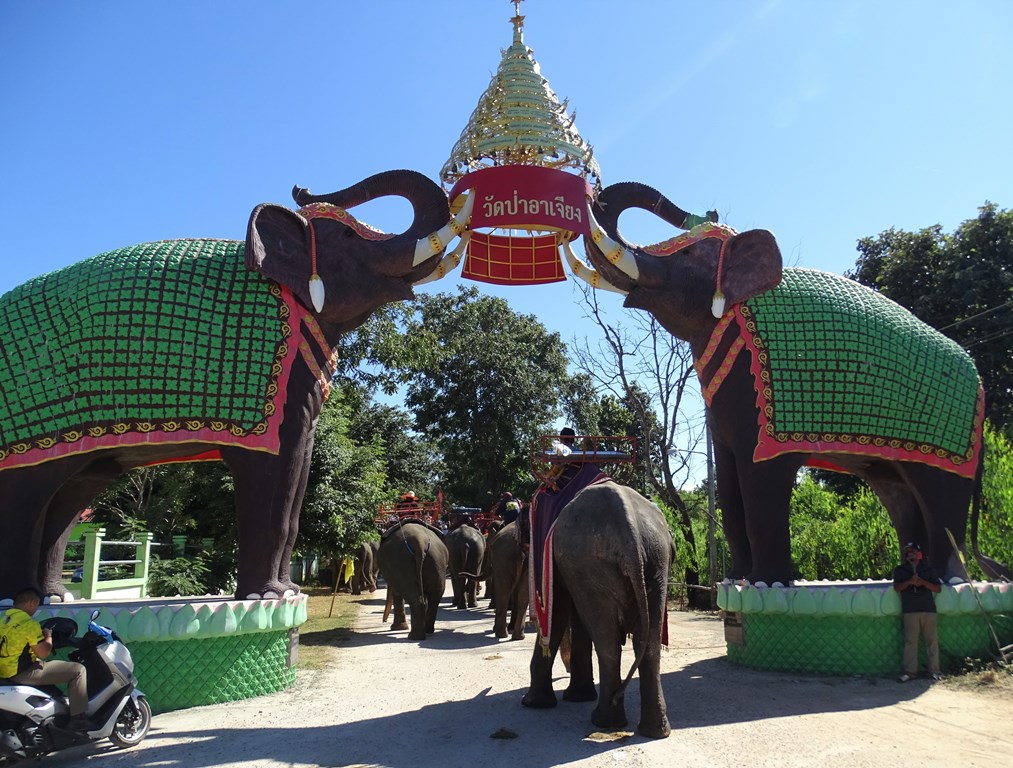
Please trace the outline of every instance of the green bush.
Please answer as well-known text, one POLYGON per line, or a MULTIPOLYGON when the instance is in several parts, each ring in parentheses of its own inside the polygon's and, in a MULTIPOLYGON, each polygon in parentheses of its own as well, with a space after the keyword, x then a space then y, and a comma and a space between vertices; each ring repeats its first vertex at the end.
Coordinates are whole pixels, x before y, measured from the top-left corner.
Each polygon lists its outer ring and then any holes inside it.
POLYGON ((193 559, 182 557, 164 560, 154 555, 151 560, 148 583, 148 597, 171 597, 179 595, 193 596, 208 594, 206 579, 209 573, 209 568, 200 557, 193 559))

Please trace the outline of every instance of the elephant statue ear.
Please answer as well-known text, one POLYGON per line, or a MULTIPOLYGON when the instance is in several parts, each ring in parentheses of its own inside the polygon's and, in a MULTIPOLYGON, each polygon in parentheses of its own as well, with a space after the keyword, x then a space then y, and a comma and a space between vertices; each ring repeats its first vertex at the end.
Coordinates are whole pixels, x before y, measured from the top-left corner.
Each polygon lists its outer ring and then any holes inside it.
POLYGON ((782 257, 776 241, 772 233, 766 230, 752 230, 736 235, 729 241, 727 251, 719 266, 720 272, 719 290, 723 293, 728 306, 745 301, 778 285, 782 278, 782 257))
POLYGON ((245 262, 247 267, 291 289, 306 307, 313 307, 313 299, 310 294, 309 282, 311 271, 311 259, 309 241, 309 224, 305 218, 285 207, 273 204, 261 204, 253 210, 248 225, 245 250, 245 262))

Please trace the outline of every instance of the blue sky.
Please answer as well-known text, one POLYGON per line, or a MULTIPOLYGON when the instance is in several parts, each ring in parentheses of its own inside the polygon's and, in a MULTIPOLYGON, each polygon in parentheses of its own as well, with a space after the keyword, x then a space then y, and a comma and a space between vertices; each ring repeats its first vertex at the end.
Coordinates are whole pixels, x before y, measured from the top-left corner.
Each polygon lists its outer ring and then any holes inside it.
MULTIPOLYGON (((243 238, 250 210, 260 202, 289 203, 292 184, 330 192, 384 169, 411 167, 435 179, 511 40, 512 3, 505 0, 323 2, 314 4, 259 0, 176 0, 172 2, 4 0, 0 7, 0 224, 8 236, 0 272, 0 293, 27 279, 110 249, 149 240, 201 236, 243 238)), ((912 231, 939 223, 950 232, 988 199, 1003 208, 1013 207, 1013 4, 1004 0, 941 2, 934 0, 797 0, 685 2, 678 0, 524 0, 525 37, 553 90, 576 110, 578 129, 595 150, 605 184, 633 179, 655 186, 688 211, 718 210, 723 221, 738 229, 767 228, 777 235, 786 263, 841 273, 855 265, 857 240, 894 227, 912 231)), ((469 282, 539 319, 566 339, 593 333, 571 283, 509 290, 469 282)), ((389 231, 402 230, 409 208, 398 201, 356 208, 358 217, 389 231)), ((657 242, 672 234, 650 215, 630 214, 622 229, 633 242, 657 242)), ((425 290, 454 290, 454 276, 425 290)), ((618 296, 605 302, 621 317, 618 296)))

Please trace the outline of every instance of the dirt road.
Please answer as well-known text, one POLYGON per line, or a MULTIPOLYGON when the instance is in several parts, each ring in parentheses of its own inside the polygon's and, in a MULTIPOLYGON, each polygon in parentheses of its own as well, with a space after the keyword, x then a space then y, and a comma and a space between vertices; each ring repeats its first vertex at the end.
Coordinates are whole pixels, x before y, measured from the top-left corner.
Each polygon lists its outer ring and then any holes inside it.
MULTIPOLYGON (((833 678, 754 671, 737 667, 726 661, 721 621, 713 616, 678 613, 670 614, 670 647, 662 659, 663 682, 673 731, 669 739, 653 741, 632 733, 599 734, 589 722, 593 704, 561 702, 552 710, 528 710, 520 705, 534 640, 498 641, 491 635, 492 615, 486 608, 458 612, 442 602, 435 635, 420 645, 380 624, 385 594, 382 589, 370 596, 338 598, 361 603, 356 621, 326 670, 301 672, 293 688, 266 697, 157 715, 150 736, 138 748, 120 753, 100 744, 45 758, 45 765, 198 768, 205 766, 288 768, 363 766, 465 768, 578 766, 714 768, 748 766, 820 766, 824 768, 1013 766, 1013 698, 921 681, 900 684, 891 679, 833 678)), ((636 677, 626 697, 632 732, 640 715, 636 677)), ((557 678, 566 674, 557 660, 557 678)), ((566 680, 556 679, 559 694, 566 680)))

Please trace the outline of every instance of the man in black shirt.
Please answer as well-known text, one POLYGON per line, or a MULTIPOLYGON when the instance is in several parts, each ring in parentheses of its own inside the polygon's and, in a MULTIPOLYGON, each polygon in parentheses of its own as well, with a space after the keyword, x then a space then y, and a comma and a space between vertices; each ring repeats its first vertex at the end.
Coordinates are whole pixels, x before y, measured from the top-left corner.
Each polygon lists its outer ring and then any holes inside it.
POLYGON ((903 662, 903 672, 899 682, 907 682, 918 675, 918 648, 920 635, 924 637, 929 675, 936 680, 941 678, 937 634, 937 614, 933 595, 941 591, 941 583, 935 571, 925 560, 918 544, 910 542, 903 549, 903 563, 895 569, 893 575, 894 588, 901 596, 904 639, 903 662))

